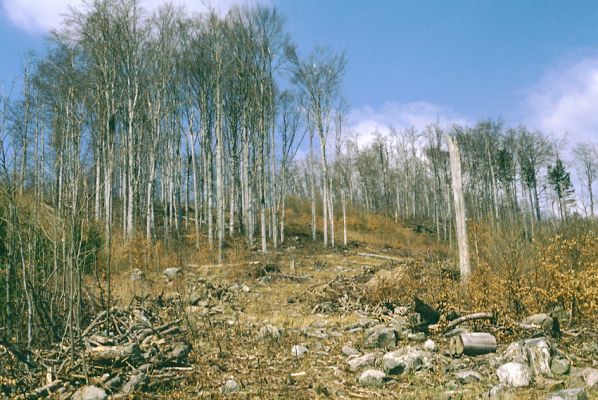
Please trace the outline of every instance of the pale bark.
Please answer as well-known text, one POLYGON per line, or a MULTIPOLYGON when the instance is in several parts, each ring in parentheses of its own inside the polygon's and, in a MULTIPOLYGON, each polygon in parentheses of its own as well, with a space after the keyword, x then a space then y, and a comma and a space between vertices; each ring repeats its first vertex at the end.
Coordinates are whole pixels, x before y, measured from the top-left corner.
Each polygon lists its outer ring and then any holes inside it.
POLYGON ((455 221, 457 229, 457 234, 459 253, 461 279, 463 283, 467 281, 471 272, 466 220, 466 212, 463 192, 460 153, 455 139, 446 134, 446 139, 449 150, 450 161, 455 215, 455 221))

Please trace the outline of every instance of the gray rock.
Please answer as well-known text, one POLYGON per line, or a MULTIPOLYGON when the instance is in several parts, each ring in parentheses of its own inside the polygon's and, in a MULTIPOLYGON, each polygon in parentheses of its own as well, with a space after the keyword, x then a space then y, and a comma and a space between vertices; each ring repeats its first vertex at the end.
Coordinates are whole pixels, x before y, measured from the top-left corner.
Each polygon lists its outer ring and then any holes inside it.
POLYGON ((496 372, 500 383, 512 387, 526 387, 530 385, 532 377, 532 373, 530 369, 527 365, 521 363, 515 362, 510 362, 500 366, 496 372))
POLYGON ((522 323, 531 325, 542 326, 547 320, 552 318, 547 314, 543 313, 538 313, 540 314, 536 314, 529 316, 522 320, 522 323))
POLYGON ((589 367, 585 368, 576 368, 574 366, 571 370, 570 375, 583 383, 588 389, 598 388, 598 369, 593 368, 589 367))
POLYGON ((386 377, 385 373, 379 370, 375 370, 367 370, 363 372, 360 376, 358 380, 359 384, 363 386, 382 386, 386 377))
POLYGON ((189 304, 192 305, 198 305, 201 300, 205 299, 208 295, 208 294, 205 288, 201 287, 202 288, 197 288, 194 290, 192 292, 189 296, 189 304))
POLYGON ((308 352, 308 348, 306 346, 302 345, 294 345, 291 350, 292 354, 297 357, 300 358, 301 358, 308 352))
POLYGON ((432 398, 434 400, 451 400, 455 398, 455 396, 454 396, 456 392, 450 390, 448 391, 447 391, 435 394, 432 398))
POLYGON ((175 267, 171 267, 166 269, 163 271, 163 274, 168 281, 172 280, 182 275, 182 272, 181 268, 175 267))
POLYGON ((303 330, 304 335, 310 337, 312 337, 320 339, 324 339, 328 338, 329 335, 327 333, 325 328, 317 328, 313 329, 308 327, 303 330))
POLYGON ((406 316, 396 316, 392 318, 390 322, 390 326, 395 329, 396 332, 409 331, 410 329, 410 324, 406 316))
POLYGON ((430 368, 430 364, 429 353, 409 346, 400 350, 386 353, 383 358, 383 366, 386 373, 394 375, 428 369, 430 368))
POLYGON ((240 390, 240 386, 234 379, 228 378, 230 379, 227 379, 223 386, 221 388, 221 392, 224 394, 228 394, 237 392, 240 390))
POLYGON ((424 342, 426 340, 426 336, 425 333, 421 332, 417 332, 415 333, 409 333, 407 336, 408 339, 412 341, 420 342, 424 342))
POLYGON ((433 340, 429 339, 427 339, 422 346, 424 350, 432 352, 436 352, 438 348, 436 344, 433 340))
POLYGON ((551 372, 556 375, 564 375, 570 372, 571 363, 568 359, 559 357, 554 357, 551 362, 551 372))
POLYGON ((102 389, 98 387, 94 386, 84 386, 76 391, 73 396, 71 400, 103 400, 107 398, 107 393, 102 389))
POLYGON ((369 353, 362 356, 351 358, 347 361, 350 371, 356 371, 363 368, 367 366, 374 366, 377 358, 375 353, 369 353))
POLYGON ((472 370, 464 370, 456 373, 455 372, 455 376, 457 380, 460 384, 466 384, 479 382, 482 380, 482 376, 479 373, 472 370))
POLYGON ((530 367, 532 376, 539 376, 552 377, 552 373, 550 369, 551 351, 551 344, 548 338, 544 337, 526 339, 511 343, 505 351, 502 357, 495 358, 501 363, 508 362, 512 362, 524 364, 530 367))
POLYGON ((514 393, 507 385, 501 384, 498 385, 494 386, 490 389, 488 393, 488 397, 492 399, 503 399, 505 400, 514 398, 514 393))
POLYGON ((370 348, 388 348, 396 346, 397 341, 396 334, 395 330, 384 325, 378 325, 366 331, 366 338, 364 343, 365 347, 370 348))
POLYGON ((358 350, 353 347, 348 345, 344 345, 341 350, 343 353, 344 354, 348 356, 356 356, 360 354, 358 350))
POLYGON ((282 332, 278 327, 268 324, 267 324, 260 329, 259 337, 262 339, 278 340, 282 336, 282 332))
POLYGON ((130 278, 131 282, 140 282, 145 280, 145 273, 141 270, 138 268, 136 268, 131 271, 130 278))
POLYGON ((552 393, 547 396, 547 400, 588 400, 588 395, 584 388, 573 388, 571 389, 566 389, 562 390, 552 393))
POLYGON ((375 326, 378 322, 377 320, 369 318, 363 318, 358 321, 345 327, 347 331, 361 330, 369 328, 375 326))
POLYGON ((584 376, 583 374, 584 381, 587 387, 591 389, 598 387, 598 370, 593 368, 585 368, 584 371, 584 376))

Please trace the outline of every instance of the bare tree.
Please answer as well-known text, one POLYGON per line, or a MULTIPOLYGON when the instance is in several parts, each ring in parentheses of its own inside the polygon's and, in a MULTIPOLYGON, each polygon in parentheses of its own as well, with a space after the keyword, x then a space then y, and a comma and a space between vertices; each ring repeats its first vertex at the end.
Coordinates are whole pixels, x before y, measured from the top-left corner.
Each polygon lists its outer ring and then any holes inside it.
POLYGON ((574 153, 578 167, 579 172, 584 178, 585 187, 588 193, 589 199, 590 216, 595 218, 593 189, 593 185, 598 176, 598 145, 595 143, 588 142, 577 144, 574 149, 574 153))

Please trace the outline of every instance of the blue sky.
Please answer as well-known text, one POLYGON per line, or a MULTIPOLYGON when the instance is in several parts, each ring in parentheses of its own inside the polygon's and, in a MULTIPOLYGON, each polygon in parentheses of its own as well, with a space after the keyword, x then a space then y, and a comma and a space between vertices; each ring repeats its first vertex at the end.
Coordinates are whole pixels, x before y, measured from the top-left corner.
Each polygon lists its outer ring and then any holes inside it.
MULTIPOLYGON (((419 0, 402 1, 330 0, 262 0, 263 4, 274 4, 286 18, 291 36, 304 54, 317 45, 329 46, 333 51, 345 51, 349 61, 345 81, 345 94, 351 104, 350 119, 352 127, 365 141, 375 129, 384 132, 388 124, 401 128, 412 126, 419 128, 437 120, 444 124, 455 122, 471 123, 483 117, 502 118, 509 126, 523 123, 559 137, 568 132, 569 142, 598 138, 598 81, 598 3, 594 1, 577 1, 419 0)), ((2 7, 0 14, 0 79, 6 87, 19 72, 27 49, 43 50, 45 32, 58 24, 67 4, 78 4, 62 0, 0 0, 2 7)), ((174 0, 197 12, 205 2, 198 0, 174 0)), ((222 0, 214 4, 224 11, 234 3, 246 3, 251 0, 222 0)), ((156 7, 160 0, 141 0, 149 8, 156 7)))

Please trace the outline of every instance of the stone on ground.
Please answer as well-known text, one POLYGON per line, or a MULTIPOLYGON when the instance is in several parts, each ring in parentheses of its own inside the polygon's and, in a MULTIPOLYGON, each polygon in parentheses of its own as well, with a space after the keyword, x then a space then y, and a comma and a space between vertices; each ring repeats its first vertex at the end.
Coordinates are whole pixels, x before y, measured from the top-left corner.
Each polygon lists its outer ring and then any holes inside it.
POLYGON ((364 345, 368 348, 388 348, 396 346, 397 341, 396 336, 395 330, 384 325, 379 325, 367 330, 366 333, 366 337, 364 345))
POLYGON ((308 352, 308 348, 306 346, 302 345, 294 345, 291 351, 293 355, 299 358, 301 358, 308 352))
POLYGON ((224 394, 234 393, 240 390, 240 385, 233 379, 227 379, 223 386, 222 385, 221 392, 224 394))
POLYGON ((367 366, 374 366, 376 361, 376 353, 369 353, 362 356, 349 359, 347 362, 351 371, 356 371, 363 368, 367 366))
POLYGON ((525 387, 530 385, 532 377, 531 369, 526 365, 521 363, 515 362, 510 362, 500 366, 497 370, 496 373, 499 379, 500 383, 512 387, 525 387))
POLYGON ((363 372, 360 376, 358 380, 359 384, 363 386, 382 386, 386 377, 386 375, 383 371, 370 369, 363 372))
POLYGON ((571 363, 568 359, 559 357, 554 357, 551 362, 551 372, 556 375, 564 375, 570 372, 571 363))
POLYGON ((106 392, 102 389, 98 387, 94 386, 84 386, 75 392, 72 398, 74 400, 103 400, 107 398, 106 392))
POLYGON ((182 275, 182 271, 181 268, 175 267, 171 267, 164 270, 163 273, 167 280, 172 280, 182 275))
POLYGON ((266 339, 277 340, 282 336, 282 332, 281 331, 278 327, 268 324, 267 324, 260 329, 259 337, 262 339, 266 339))
POLYGON ((353 347, 348 345, 344 345, 341 350, 343 353, 344 354, 348 356, 355 356, 360 354, 358 350, 353 347))
POLYGON ((547 400, 588 400, 588 395, 584 388, 573 388, 569 389, 566 389, 555 392, 548 395, 547 400))
POLYGON ((482 380, 482 376, 479 373, 472 370, 462 370, 464 371, 459 371, 455 373, 455 376, 460 384, 467 384, 479 382, 482 380))
POLYGON ((429 354, 426 352, 409 346, 400 350, 386 353, 383 358, 383 365, 386 373, 395 375, 429 368, 430 364, 429 354))
POLYGON ((423 346, 422 346, 424 350, 432 352, 436 352, 438 348, 436 344, 433 340, 429 339, 424 342, 423 346))

